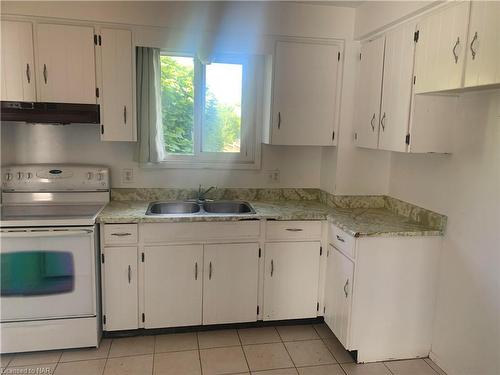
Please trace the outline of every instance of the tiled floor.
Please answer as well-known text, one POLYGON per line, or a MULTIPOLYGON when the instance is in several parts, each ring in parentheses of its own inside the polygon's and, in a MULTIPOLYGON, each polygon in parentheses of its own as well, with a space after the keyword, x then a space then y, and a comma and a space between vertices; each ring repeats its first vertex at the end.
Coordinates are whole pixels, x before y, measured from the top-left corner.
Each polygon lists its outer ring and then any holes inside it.
POLYGON ((233 374, 283 375, 445 375, 430 359, 420 359, 356 365, 325 324, 314 325, 288 326, 224 330, 111 339, 104 339, 98 349, 86 349, 44 352, 1 356, 2 374, 12 374, 27 373, 53 375, 224 375, 233 374))

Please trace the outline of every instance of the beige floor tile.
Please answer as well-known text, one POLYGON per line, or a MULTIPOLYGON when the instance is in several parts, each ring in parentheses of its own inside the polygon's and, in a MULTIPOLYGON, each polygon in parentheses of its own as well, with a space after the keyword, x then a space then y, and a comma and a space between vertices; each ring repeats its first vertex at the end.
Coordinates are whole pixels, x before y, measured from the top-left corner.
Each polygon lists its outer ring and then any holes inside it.
POLYGON ((424 358, 424 359, 429 365, 430 366, 440 375, 447 375, 445 371, 444 371, 435 363, 429 358, 424 358))
POLYGON ((332 337, 335 335, 333 333, 330 329, 325 323, 320 323, 322 324, 316 324, 313 326, 316 331, 321 338, 325 338, 332 337))
POLYGON ((347 375, 391 375, 391 373, 386 366, 382 363, 370 363, 366 364, 346 363, 347 364, 342 364, 342 366, 347 375))
POLYGON ((55 370, 54 375, 102 375, 106 363, 106 359, 99 359, 95 360, 88 360, 72 362, 62 363, 58 364, 55 370))
POLYGON ((190 351, 186 351, 163 353, 154 354, 154 375, 197 375, 201 374, 200 359, 198 350, 194 350, 190 351))
POLYGON ((331 364, 336 363, 336 361, 322 340, 317 340, 299 341, 289 342, 285 342, 286 348, 294 363, 298 367, 331 364))
POLYGON ((319 338, 319 337, 312 325, 297 325, 295 326, 282 326, 276 327, 282 340, 285 341, 310 340, 319 338))
POLYGON ((259 327, 257 328, 253 328, 241 329, 237 330, 241 340, 242 345, 253 344, 257 344, 270 343, 281 342, 281 339, 278 333, 274 327, 259 327))
POLYGON ((57 363, 51 363, 47 364, 34 364, 26 366, 8 366, 7 370, 6 370, 1 374, 34 374, 53 375, 55 367, 56 367, 57 363))
POLYGON ((22 353, 16 354, 9 364, 9 367, 18 366, 25 366, 34 364, 38 364, 57 363, 61 357, 62 351, 58 350, 54 351, 34 352, 26 353, 22 353))
POLYGON ((290 358, 283 344, 281 343, 273 343, 267 344, 248 345, 243 347, 245 354, 247 360, 251 371, 267 370, 283 368, 294 367, 293 363, 290 358))
POLYGON ((155 337, 155 353, 164 352, 169 352, 191 350, 198 350, 198 345, 197 336, 195 332, 186 333, 170 334, 159 335, 155 337))
POLYGON ((132 356, 126 357, 108 358, 104 371, 104 375, 151 375, 153 370, 153 354, 147 354, 149 355, 132 356))
POLYGON ((412 360, 392 361, 384 362, 391 372, 395 375, 436 375, 436 372, 422 359, 416 359, 412 360))
POLYGON ((329 365, 324 365, 298 368, 298 371, 300 375, 345 375, 344 372, 340 366, 340 365, 336 364, 333 364, 329 365))
POLYGON ((154 343, 155 339, 154 336, 139 336, 135 337, 132 337, 113 339, 109 353, 109 357, 116 357, 136 355, 149 354, 154 352, 154 343))
POLYGON ((238 335, 236 330, 232 329, 227 330, 207 331, 198 332, 198 336, 199 348, 202 349, 234 346, 241 345, 238 335))
POLYGON ((205 349, 200 350, 200 355, 203 374, 206 375, 233 374, 249 371, 241 345, 236 347, 229 347, 205 349))
POLYGON ((14 356, 14 354, 4 354, 0 355, 0 367, 3 368, 7 367, 10 362, 14 356))
POLYGON ((336 337, 332 337, 324 339, 323 338, 324 343, 335 358, 337 362, 342 363, 350 363, 354 362, 354 361, 347 350, 343 347, 336 337))
POLYGON ((267 370, 254 372, 250 373, 253 375, 298 375, 297 369, 293 368, 285 368, 287 369, 283 369, 267 370))
POLYGON ((107 358, 111 344, 112 339, 103 339, 100 344, 98 348, 93 348, 75 349, 67 350, 63 351, 60 362, 64 362, 77 361, 107 358))

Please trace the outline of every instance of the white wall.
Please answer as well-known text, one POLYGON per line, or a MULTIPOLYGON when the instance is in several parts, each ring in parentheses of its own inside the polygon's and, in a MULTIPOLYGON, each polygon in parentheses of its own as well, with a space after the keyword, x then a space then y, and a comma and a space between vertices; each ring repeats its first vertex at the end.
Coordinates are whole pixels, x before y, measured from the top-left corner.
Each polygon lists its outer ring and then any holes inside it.
MULTIPOLYGON (((271 53, 275 36, 292 36, 346 39, 352 39, 354 24, 354 10, 350 8, 276 2, 216 2, 47 2, 2 2, 2 15, 64 18, 88 22, 118 23, 133 25, 135 44, 162 47, 176 46, 181 49, 195 49, 202 43, 222 52, 249 51, 255 53, 271 53)), ((198 184, 238 187, 320 187, 321 147, 290 147, 262 146, 262 170, 140 169, 133 159, 134 143, 100 142, 97 127, 74 126, 58 127, 54 126, 2 125, 2 164, 37 162, 67 162, 96 163, 108 165, 112 168, 112 186, 149 187, 192 187, 198 184), (122 185, 120 179, 121 168, 134 168, 136 179, 134 184, 122 185), (269 180, 267 171, 280 169, 280 181, 276 183, 269 180)))
POLYGON ((432 353, 433 358, 451 375, 500 375, 500 90, 492 93, 471 93, 462 95, 460 106, 460 120, 452 133, 454 148, 452 155, 409 155, 393 153, 389 192, 393 196, 448 215, 448 224, 440 268, 440 278, 432 353))

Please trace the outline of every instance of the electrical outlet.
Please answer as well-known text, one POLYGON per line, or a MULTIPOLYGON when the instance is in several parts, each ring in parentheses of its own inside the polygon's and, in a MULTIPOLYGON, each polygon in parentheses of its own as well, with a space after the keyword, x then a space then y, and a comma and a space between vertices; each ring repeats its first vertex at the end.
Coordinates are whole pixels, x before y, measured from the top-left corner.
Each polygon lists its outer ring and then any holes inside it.
POLYGON ((269 182, 274 183, 278 183, 280 180, 280 170, 278 169, 274 169, 276 170, 272 170, 266 171, 268 178, 269 182))
POLYGON ((134 172, 133 168, 125 168, 121 170, 121 182, 126 184, 135 182, 134 181, 134 172))

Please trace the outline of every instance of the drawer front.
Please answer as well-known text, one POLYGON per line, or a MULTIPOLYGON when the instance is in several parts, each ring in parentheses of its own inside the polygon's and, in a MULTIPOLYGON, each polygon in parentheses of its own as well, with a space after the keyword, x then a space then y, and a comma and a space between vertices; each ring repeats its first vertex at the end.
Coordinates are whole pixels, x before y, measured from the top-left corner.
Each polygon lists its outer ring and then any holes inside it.
POLYGON ((249 221, 245 222, 216 222, 174 223, 148 223, 141 226, 141 234, 145 244, 156 243, 172 243, 188 241, 204 242, 218 240, 236 240, 241 241, 258 239, 260 232, 260 221, 249 221))
POLYGON ((104 240, 105 244, 133 244, 137 243, 138 239, 138 231, 137 224, 104 224, 104 240))
POLYGON ((355 257, 355 248, 356 238, 348 234, 344 231, 333 224, 330 224, 329 229, 329 240, 332 245, 346 255, 354 259, 355 257))
POLYGON ((266 225, 266 240, 286 241, 288 240, 292 241, 299 240, 321 240, 321 229, 322 225, 320 221, 268 221, 266 225))

